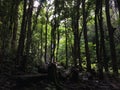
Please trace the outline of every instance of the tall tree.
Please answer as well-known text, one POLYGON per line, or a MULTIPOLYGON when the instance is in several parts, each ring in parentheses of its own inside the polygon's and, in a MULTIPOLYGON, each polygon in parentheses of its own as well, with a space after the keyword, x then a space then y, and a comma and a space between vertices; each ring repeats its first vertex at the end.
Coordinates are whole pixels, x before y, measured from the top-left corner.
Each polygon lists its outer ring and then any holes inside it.
POLYGON ((23 14, 22 18, 21 29, 19 41, 17 52, 16 61, 17 66, 21 69, 23 69, 22 66, 22 61, 23 63, 22 59, 24 50, 24 46, 26 34, 26 30, 27 20, 27 0, 24 0, 23 7, 23 14))
POLYGON ((74 61, 74 66, 77 66, 79 60, 79 62, 80 66, 79 64, 80 68, 82 68, 81 63, 81 62, 80 58, 81 60, 80 55, 80 37, 79 24, 79 20, 80 16, 79 11, 80 1, 79 0, 75 0, 73 8, 73 13, 75 14, 72 14, 72 28, 74 36, 74 46, 73 53, 74 51, 73 55, 74 53, 73 57, 74 61))
POLYGON ((66 22, 68 20, 65 20, 65 33, 66 39, 65 43, 66 43, 65 47, 66 57, 66 68, 68 68, 68 34, 66 22))
POLYGON ((48 15, 48 5, 46 8, 46 19, 45 32, 45 63, 47 63, 47 43, 48 39, 47 41, 48 29, 48 24, 49 20, 48 15))
POLYGON ((30 0, 28 6, 27 19, 28 20, 27 23, 27 34, 26 47, 26 56, 24 58, 24 64, 23 62, 24 65, 23 66, 25 72, 27 61, 28 59, 29 61, 28 56, 29 58, 29 54, 31 43, 32 39, 31 41, 32 37, 32 19, 33 5, 33 0, 30 0))
POLYGON ((86 18, 87 20, 87 14, 85 4, 85 0, 82 0, 82 5, 83 19, 83 30, 84 34, 85 48, 85 52, 87 64, 87 71, 91 71, 91 66, 90 55, 89 51, 88 42, 87 29, 87 23, 86 18))
POLYGON ((60 37, 60 32, 58 27, 57 29, 57 41, 56 45, 57 43, 56 48, 56 61, 58 61, 58 56, 59 52, 58 54, 59 47, 60 37))
POLYGON ((105 35, 103 27, 103 20, 102 13, 103 15, 102 11, 103 12, 102 10, 103 6, 102 8, 103 1, 101 0, 101 2, 99 2, 99 7, 100 5, 99 12, 99 18, 98 16, 100 30, 100 57, 101 63, 99 63, 103 66, 102 67, 104 66, 105 67, 105 71, 108 72, 108 61, 106 57, 106 53, 105 40, 105 36, 103 35, 105 35))
POLYGON ((55 54, 56 42, 56 15, 52 24, 51 37, 51 61, 49 62, 55 62, 55 54))
POLYGON ((110 51, 111 53, 112 66, 114 74, 118 74, 117 60, 116 56, 116 52, 114 40, 114 35, 115 27, 114 29, 111 23, 111 21, 110 17, 111 19, 110 15, 109 4, 109 0, 105 0, 105 8, 106 14, 107 24, 109 35, 110 51))
POLYGON ((103 32, 103 24, 102 26, 103 21, 102 18, 103 20, 102 15, 102 2, 99 2, 99 0, 96 0, 96 3, 95 8, 96 6, 95 13, 95 29, 96 43, 96 55, 98 67, 99 78, 102 79, 103 79, 103 57, 102 59, 104 52, 103 54, 103 49, 104 45, 103 46, 102 43, 103 41, 103 45, 104 43, 104 38, 102 37, 103 35, 101 34, 105 34, 103 32), (100 33, 100 41, 99 38, 99 33, 98 29, 98 25, 99 23, 100 33))
POLYGON ((28 28, 27 35, 26 48, 26 55, 30 54, 29 53, 31 43, 32 33, 32 18, 33 4, 33 0, 30 0, 29 2, 28 15, 27 20, 28 18, 27 26, 28 28))
POLYGON ((49 62, 56 62, 55 58, 55 54, 56 44, 56 34, 57 30, 56 32, 58 23, 57 21, 57 17, 56 13, 57 15, 57 10, 58 0, 55 0, 54 3, 54 5, 55 9, 53 15, 54 13, 54 17, 52 22, 51 23, 52 28, 51 33, 51 61, 49 62))
MULTIPOLYGON (((15 0, 13 6, 14 4, 13 9, 14 14, 13 17, 14 15, 13 20, 13 24, 12 33, 11 46, 12 51, 14 52, 16 49, 17 43, 16 45, 17 41, 16 43, 17 39, 16 41, 17 37, 17 33, 18 27, 18 12, 20 1, 19 0, 17 1, 15 0)), ((11 24, 12 24, 12 23, 11 22, 11 24)))
POLYGON ((40 60, 42 60, 43 52, 43 25, 41 25, 41 29, 40 34, 41 36, 40 37, 41 42, 40 45, 41 43, 40 47, 41 45, 40 52, 40 60))

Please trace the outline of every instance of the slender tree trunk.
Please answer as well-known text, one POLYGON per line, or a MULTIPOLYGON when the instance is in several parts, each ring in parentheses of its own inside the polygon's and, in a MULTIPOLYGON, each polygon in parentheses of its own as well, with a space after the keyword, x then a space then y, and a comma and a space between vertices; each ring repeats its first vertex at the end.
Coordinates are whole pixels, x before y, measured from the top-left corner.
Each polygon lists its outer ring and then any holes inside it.
POLYGON ((66 19, 65 21, 65 33, 66 39, 65 43, 66 43, 65 47, 66 55, 66 68, 68 68, 68 33, 66 23, 66 19))
POLYGON ((28 28, 27 35, 26 48, 26 55, 28 56, 30 48, 32 36, 32 29, 31 31, 32 27, 32 18, 33 4, 33 0, 30 0, 29 4, 28 13, 28 24, 27 22, 28 28))
POLYGON ((100 53, 101 62, 102 68, 104 66, 106 72, 108 72, 108 61, 106 57, 106 52, 105 48, 106 50, 105 46, 105 42, 104 38, 105 40, 104 36, 103 23, 102 10, 102 2, 104 1, 101 1, 100 4, 100 8, 99 19, 98 17, 99 21, 100 33, 101 38, 100 41, 101 53, 100 51, 101 55, 100 53))
POLYGON ((86 18, 87 14, 86 16, 85 4, 85 0, 82 0, 82 4, 83 14, 83 27, 84 33, 85 47, 85 51, 87 64, 87 71, 91 71, 91 65, 90 56, 88 44, 87 29, 87 21, 86 23, 87 16, 86 18))
POLYGON ((76 17, 76 24, 77 34, 78 32, 77 37, 78 38, 77 45, 77 60, 79 63, 79 68, 82 69, 82 63, 80 49, 80 35, 81 33, 79 29, 79 24, 80 12, 79 14, 80 7, 79 9, 80 5, 80 0, 77 0, 77 4, 76 9, 77 10, 76 17))
POLYGON ((77 28, 76 26, 77 30, 77 34, 78 32, 77 39, 78 37, 77 46, 77 59, 79 63, 79 68, 82 69, 82 63, 80 49, 80 40, 82 32, 80 32, 79 27, 79 20, 80 16, 79 9, 81 2, 80 4, 80 0, 77 0, 77 6, 76 7, 77 11, 76 16, 76 20, 77 28))
POLYGON ((51 23, 52 27, 51 34, 51 61, 49 62, 53 63, 51 62, 56 62, 55 58, 55 54, 56 42, 56 32, 57 26, 56 13, 56 9, 58 2, 58 0, 55 0, 55 7, 54 16, 55 16, 52 22, 51 23))
POLYGON ((59 46, 60 34, 59 29, 57 29, 57 42, 56 55, 56 61, 58 61, 58 54, 59 46))
MULTIPOLYGON (((100 31, 104 29, 103 28, 101 24, 103 23, 101 22, 102 20, 101 21, 98 19, 102 19, 102 5, 101 7, 102 2, 98 0, 96 0, 96 4, 95 15, 95 30, 96 44, 96 56, 98 67, 98 69, 99 79, 103 79, 103 61, 102 63, 103 59, 101 58, 102 56, 102 42, 99 41, 102 40, 102 39, 99 40, 99 35, 98 26, 98 22, 99 20, 100 32, 102 32, 100 31), (101 3, 100 4, 100 2, 101 2, 101 3)), ((101 35, 102 34, 100 34, 100 35, 101 35)))
POLYGON ((13 53, 16 49, 16 45, 17 47, 16 43, 16 39, 18 27, 18 6, 19 6, 18 2, 16 6, 15 4, 15 12, 14 10, 15 14, 14 12, 15 15, 14 20, 13 31, 11 43, 11 48, 13 51, 13 53))
POLYGON ((47 63, 47 39, 48 27, 48 8, 47 6, 46 15, 46 22, 45 31, 46 29, 45 34, 45 63, 47 63))
POLYGON ((41 37, 40 38, 41 42, 41 46, 40 59, 42 63, 43 50, 43 25, 41 25, 41 35, 40 33, 41 37))
POLYGON ((33 0, 30 0, 29 2, 28 13, 27 20, 28 18, 27 27, 28 29, 27 34, 26 47, 26 56, 24 58, 23 68, 25 72, 25 70, 27 65, 27 61, 29 56, 29 54, 31 43, 32 39, 31 41, 32 37, 32 19, 33 5, 33 0))
POLYGON ((100 74, 99 75, 100 79, 103 79, 103 67, 104 63, 103 59, 104 61, 103 57, 104 59, 103 55, 106 53, 103 52, 103 48, 105 48, 104 42, 105 44, 104 40, 104 36, 103 25, 102 10, 102 2, 103 1, 99 2, 99 7, 100 5, 99 10, 98 19, 99 23, 100 33, 100 45, 99 52, 100 56, 99 54, 100 58, 99 56, 100 60, 99 62, 101 69, 100 70, 100 74))
POLYGON ((115 30, 112 25, 111 22, 110 17, 111 19, 110 15, 109 6, 109 0, 105 0, 105 8, 106 14, 107 24, 109 35, 110 51, 111 53, 112 66, 114 74, 118 75, 118 71, 117 62, 116 53, 114 39, 114 30, 115 30))
POLYGON ((99 76, 100 77, 103 71, 104 70, 100 67, 102 67, 100 63, 100 57, 99 44, 99 40, 98 27, 97 14, 95 10, 95 31, 96 43, 96 57, 98 66, 98 70, 99 76))
POLYGON ((19 67, 20 65, 20 70, 22 68, 21 61, 22 63, 22 58, 24 50, 24 46, 26 33, 26 29, 27 19, 26 15, 27 17, 27 9, 26 8, 27 4, 27 0, 24 0, 24 5, 23 3, 24 6, 22 7, 24 7, 22 20, 21 29, 20 35, 18 48, 17 52, 16 63, 18 66, 19 67))
POLYGON ((11 12, 13 12, 13 14, 11 14, 10 21, 10 27, 9 28, 11 32, 11 50, 13 53, 14 54, 16 50, 16 38, 18 26, 18 9, 20 2, 20 1, 15 2, 17 1, 13 1, 12 3, 11 12))
POLYGON ((79 25, 79 16, 80 18, 79 11, 80 1, 78 0, 75 1, 77 2, 73 4, 75 4, 73 8, 73 13, 75 11, 74 15, 72 15, 72 27, 74 35, 74 49, 73 50, 74 54, 73 52, 74 66, 76 67, 79 61, 79 65, 81 69, 82 68, 81 64, 80 51, 80 38, 79 25))
POLYGON ((51 36, 51 62, 55 62, 55 54, 56 42, 56 24, 54 25, 52 25, 51 36))
MULTIPOLYGON (((80 47, 81 43, 79 42, 79 50, 80 50, 79 55, 79 59, 80 57, 79 62, 79 69, 82 70, 83 70, 82 66, 81 63, 82 65, 81 53, 81 48, 80 47)), ((79 40, 80 42, 81 40, 81 38, 83 30, 82 29, 79 36, 79 40)))

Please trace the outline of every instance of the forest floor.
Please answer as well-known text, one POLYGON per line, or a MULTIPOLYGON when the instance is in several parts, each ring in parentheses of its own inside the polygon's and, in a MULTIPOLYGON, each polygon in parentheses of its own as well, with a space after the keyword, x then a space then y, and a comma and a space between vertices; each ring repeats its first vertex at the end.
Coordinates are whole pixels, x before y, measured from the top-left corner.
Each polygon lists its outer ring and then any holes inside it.
POLYGON ((31 79, 26 79, 27 76, 28 78, 27 74, 26 76, 22 76, 22 79, 21 80, 14 78, 14 79, 10 77, 5 78, 7 77, 5 76, 0 76, 0 90, 120 90, 120 78, 117 78, 117 79, 110 77, 112 78, 108 78, 103 80, 93 79, 95 80, 80 80, 77 82, 69 81, 71 80, 60 81, 55 84, 54 83, 49 81, 46 76, 47 75, 36 75, 32 77, 32 75, 29 75, 29 78, 31 79), (39 77, 43 76, 42 79, 38 77, 41 76, 39 77), (37 78, 34 78, 35 77, 37 78))
POLYGON ((11 89, 12 90, 120 90, 120 82, 115 81, 117 80, 113 80, 110 82, 101 81, 91 80, 83 81, 79 81, 76 83, 77 82, 66 81, 58 83, 57 85, 53 83, 46 80, 43 80, 41 81, 34 82, 30 81, 33 83, 30 83, 19 85, 11 89))

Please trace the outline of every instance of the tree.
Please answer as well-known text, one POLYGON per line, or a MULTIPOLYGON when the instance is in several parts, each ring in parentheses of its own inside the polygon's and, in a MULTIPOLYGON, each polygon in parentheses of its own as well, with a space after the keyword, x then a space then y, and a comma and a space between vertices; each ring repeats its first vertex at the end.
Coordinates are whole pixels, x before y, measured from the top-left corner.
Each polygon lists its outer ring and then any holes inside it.
POLYGON ((33 4, 33 0, 32 0, 29 2, 28 15, 27 20, 28 18, 27 26, 28 28, 27 35, 26 48, 26 55, 29 55, 30 45, 31 45, 32 31, 32 18, 33 4))
POLYGON ((47 5, 46 10, 46 20, 45 31, 46 29, 45 34, 45 61, 47 64, 47 43, 48 39, 47 41, 47 37, 48 33, 47 35, 48 31, 48 20, 49 22, 48 18, 49 20, 48 15, 48 9, 49 7, 47 5))
POLYGON ((99 52, 100 54, 99 49, 99 38, 98 25, 98 20, 99 6, 99 0, 96 0, 96 4, 95 15, 95 30, 96 44, 96 57, 98 65, 98 70, 100 74, 102 72, 102 68, 100 67, 102 67, 100 63, 100 56, 99 52))
POLYGON ((74 64, 74 66, 77 66, 79 60, 79 62, 80 66, 79 64, 80 68, 82 68, 81 63, 81 62, 80 58, 81 60, 80 55, 80 37, 79 24, 79 18, 80 16, 79 11, 80 1, 79 0, 75 0, 73 8, 72 17, 71 15, 72 19, 72 28, 74 36, 74 47, 73 52, 74 56, 73 54, 74 64))
POLYGON ((110 15, 109 4, 109 0, 105 0, 105 9, 107 21, 107 26, 109 34, 109 37, 110 49, 111 54, 112 66, 114 74, 116 74, 117 76, 118 72, 117 61, 116 57, 116 53, 114 39, 114 35, 115 27, 114 29, 111 23, 110 15))
POLYGON ((85 46, 85 52, 87 65, 87 71, 91 71, 91 65, 90 56, 88 44, 87 29, 87 22, 86 21, 87 17, 86 13, 87 14, 85 7, 85 0, 82 0, 82 4, 83 18, 83 30, 84 34, 85 46))
POLYGON ((24 0, 23 9, 24 7, 23 12, 22 20, 21 29, 19 41, 17 52, 16 60, 16 64, 23 72, 24 70, 22 69, 25 69, 21 67, 24 66, 21 64, 25 61, 22 61, 22 59, 24 51, 24 46, 26 34, 27 18, 27 0, 24 0))
POLYGON ((11 7, 12 11, 10 11, 14 13, 15 14, 11 15, 11 19, 10 22, 11 20, 10 25, 10 30, 12 31, 11 42, 11 49, 13 52, 14 53, 15 53, 17 44, 16 45, 17 41, 16 43, 17 39, 16 41, 17 36, 18 26, 18 12, 19 8, 20 0, 16 1, 17 0, 13 1, 12 8, 11 7))
POLYGON ((101 63, 100 64, 105 67, 105 71, 108 72, 108 61, 106 57, 106 53, 105 40, 105 35, 103 27, 103 18, 102 13, 103 15, 102 11, 103 13, 102 8, 103 4, 102 6, 103 2, 102 0, 99 5, 100 5, 99 16, 98 17, 100 30, 100 57, 101 63))
POLYGON ((56 35, 58 24, 57 20, 57 16, 56 13, 57 15, 57 10, 58 0, 56 0, 54 3, 55 9, 53 15, 54 13, 54 17, 51 23, 52 28, 51 33, 51 61, 49 62, 56 62, 55 58, 55 54, 56 44, 56 35))
POLYGON ((65 20, 65 30, 66 42, 65 40, 66 45, 65 47, 66 53, 65 51, 66 55, 66 68, 68 68, 68 32, 66 22, 68 20, 65 20))

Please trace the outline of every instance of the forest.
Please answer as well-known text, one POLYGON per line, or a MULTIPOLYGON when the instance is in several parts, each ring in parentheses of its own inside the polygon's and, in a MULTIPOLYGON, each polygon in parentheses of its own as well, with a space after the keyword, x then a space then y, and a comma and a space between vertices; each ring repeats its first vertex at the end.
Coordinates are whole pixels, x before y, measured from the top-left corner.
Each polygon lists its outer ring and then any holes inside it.
POLYGON ((120 90, 120 0, 0 0, 0 90, 120 90))

